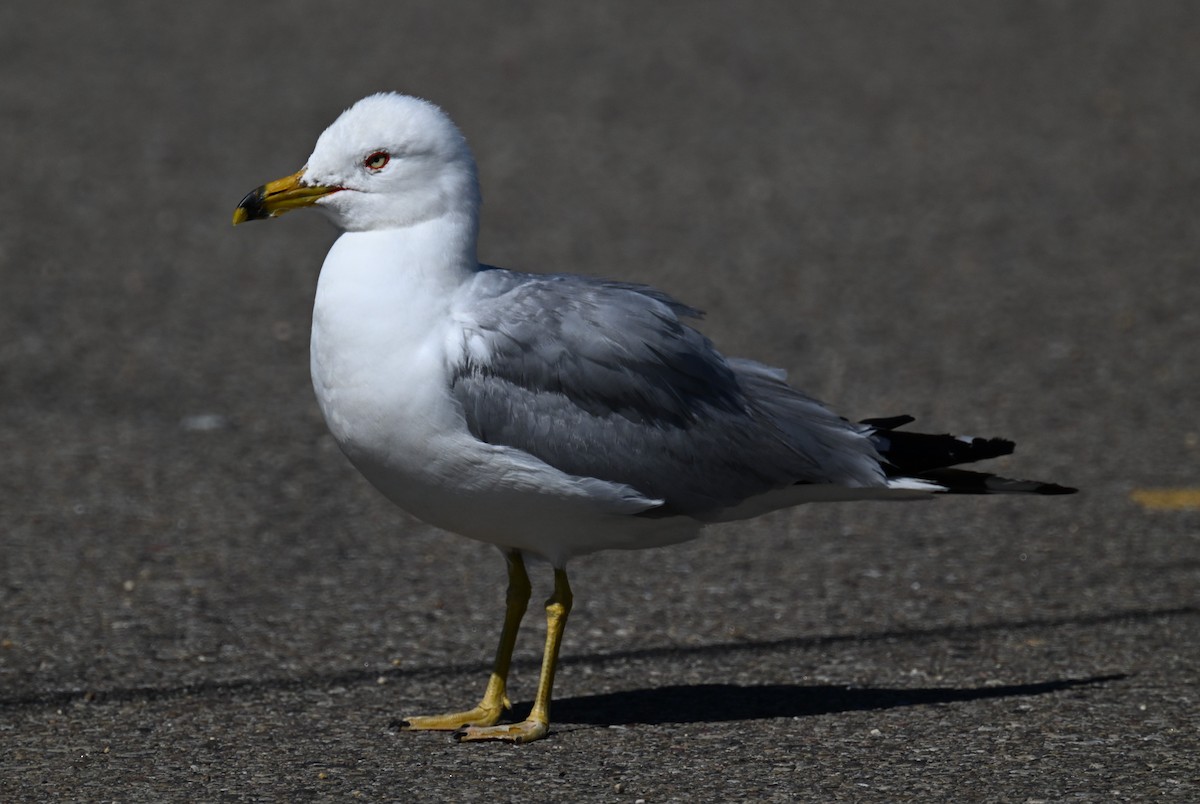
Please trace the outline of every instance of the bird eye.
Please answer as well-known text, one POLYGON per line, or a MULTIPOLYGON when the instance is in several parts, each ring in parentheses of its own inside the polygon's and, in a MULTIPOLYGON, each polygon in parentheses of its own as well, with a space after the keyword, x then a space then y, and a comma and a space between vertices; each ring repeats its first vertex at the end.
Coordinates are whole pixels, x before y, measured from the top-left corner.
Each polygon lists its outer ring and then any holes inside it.
POLYGON ((367 156, 363 162, 364 166, 371 171, 379 171, 387 165, 390 159, 390 155, 385 151, 376 151, 367 156))

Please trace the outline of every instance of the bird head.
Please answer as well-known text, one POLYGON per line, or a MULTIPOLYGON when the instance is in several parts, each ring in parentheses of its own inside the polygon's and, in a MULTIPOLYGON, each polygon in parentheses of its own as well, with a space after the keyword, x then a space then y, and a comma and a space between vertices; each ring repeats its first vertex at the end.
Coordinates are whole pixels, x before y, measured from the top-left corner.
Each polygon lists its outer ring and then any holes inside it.
POLYGON ((295 174, 266 184, 248 193, 234 211, 233 224, 274 217, 300 207, 315 206, 325 212, 338 227, 349 232, 399 228, 448 215, 477 216, 480 199, 474 159, 462 133, 439 107, 421 99, 396 93, 381 93, 364 98, 342 113, 320 136, 306 165, 295 174))

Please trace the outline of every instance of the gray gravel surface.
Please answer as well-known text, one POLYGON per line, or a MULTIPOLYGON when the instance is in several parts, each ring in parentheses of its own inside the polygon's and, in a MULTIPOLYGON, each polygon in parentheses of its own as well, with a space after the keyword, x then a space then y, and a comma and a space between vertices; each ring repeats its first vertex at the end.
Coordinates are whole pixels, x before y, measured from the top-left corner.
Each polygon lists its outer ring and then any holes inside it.
MULTIPOLYGON (((1200 6, 1193 2, 831 3, 37 3, 11 0, 0 7, 0 546, 0 800, 177 801, 428 800, 1194 801, 1200 799, 1200 511, 1145 508, 1130 499, 1134 489, 1200 486, 1200 275, 1200 6), (439 101, 466 130, 480 161, 486 200, 481 256, 509 268, 576 271, 654 283, 709 311, 705 329, 725 350, 786 367, 797 383, 852 417, 913 413, 927 428, 1014 437, 1020 450, 995 469, 1083 487, 1077 497, 815 506, 715 530, 697 543, 644 553, 603 554, 572 565, 576 597, 549 739, 527 746, 453 744, 443 735, 397 733, 396 717, 472 702, 480 694, 503 603, 503 563, 491 548, 434 531, 396 511, 355 474, 326 433, 308 386, 307 339, 314 278, 334 232, 313 214, 231 230, 230 212, 246 190, 299 168, 321 129, 358 96, 393 87, 439 101)), ((518 647, 513 696, 529 706, 543 626, 534 615, 518 647)), ((545 567, 535 569, 535 595, 549 591, 545 567)))

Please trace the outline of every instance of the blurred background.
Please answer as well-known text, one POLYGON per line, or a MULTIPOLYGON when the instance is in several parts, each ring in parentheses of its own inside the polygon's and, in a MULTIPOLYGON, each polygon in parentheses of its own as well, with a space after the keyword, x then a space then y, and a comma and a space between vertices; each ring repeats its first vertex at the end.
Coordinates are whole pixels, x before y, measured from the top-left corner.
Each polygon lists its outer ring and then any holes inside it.
MULTIPOLYGON (((1188 2, 631 3, 25 3, 0 7, 0 731, 1 797, 124 790, 123 795, 380 795, 408 784, 432 797, 458 773, 458 794, 496 774, 513 794, 670 798, 681 774, 724 795, 847 797, 950 790, 1196 794, 1198 512, 1186 502, 1199 486, 1200 228, 1200 7, 1188 2), (1019 450, 994 470, 1083 487, 1075 498, 956 500, 913 506, 832 506, 773 514, 671 550, 595 556, 573 566, 576 600, 558 689, 565 718, 556 737, 517 755, 388 731, 395 716, 474 700, 499 626, 504 565, 493 549, 431 530, 393 508, 353 471, 326 433, 309 386, 307 349, 312 289, 334 231, 316 214, 231 229, 231 211, 247 190, 300 168, 322 129, 358 97, 394 88, 441 104, 465 131, 478 159, 485 201, 480 259, 514 269, 587 273, 653 284, 708 312, 703 328, 724 352, 769 362, 849 418, 912 413, 923 429, 1013 437, 1019 450), (1113 676, 1082 698, 1049 694, 1026 711, 971 690, 1113 676), (827 691, 954 688, 963 705, 910 707, 902 692, 823 707, 827 691), (762 712, 712 703, 711 684, 782 685, 762 712), (1135 493, 1164 487, 1188 492, 1138 504, 1135 493), (586 695, 618 695, 593 712, 586 695)), ((531 696, 541 619, 533 615, 519 649, 519 700, 531 696)))

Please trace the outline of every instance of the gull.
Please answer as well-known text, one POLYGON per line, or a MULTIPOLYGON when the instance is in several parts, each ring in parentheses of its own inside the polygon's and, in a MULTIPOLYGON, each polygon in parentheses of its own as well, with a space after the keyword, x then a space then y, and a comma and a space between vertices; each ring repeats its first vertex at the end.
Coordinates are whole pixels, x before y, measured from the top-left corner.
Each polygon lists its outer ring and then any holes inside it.
POLYGON ((520 273, 483 264, 476 258, 480 197, 474 158, 461 131, 438 106, 412 96, 382 92, 357 101, 322 133, 302 170, 249 192, 234 211, 234 225, 314 205, 342 231, 324 261, 317 284, 311 334, 311 374, 317 401, 334 438, 353 465, 393 503, 428 524, 500 547, 507 561, 506 611, 491 674, 479 705, 467 711, 405 718, 404 730, 451 730, 457 739, 526 742, 547 736, 557 656, 573 598, 565 566, 570 559, 600 550, 653 548, 693 539, 708 524, 740 520, 807 502, 904 499, 959 493, 1066 494, 1075 489, 951 467, 1012 452, 1009 440, 922 434, 901 430, 911 416, 850 422, 787 383, 784 372, 749 360, 727 357, 689 323, 699 311, 650 286, 573 275, 520 273), (547 631, 541 671, 531 711, 524 721, 503 724, 511 655, 531 593, 525 558, 541 558, 553 565, 553 591, 546 604, 547 631))

